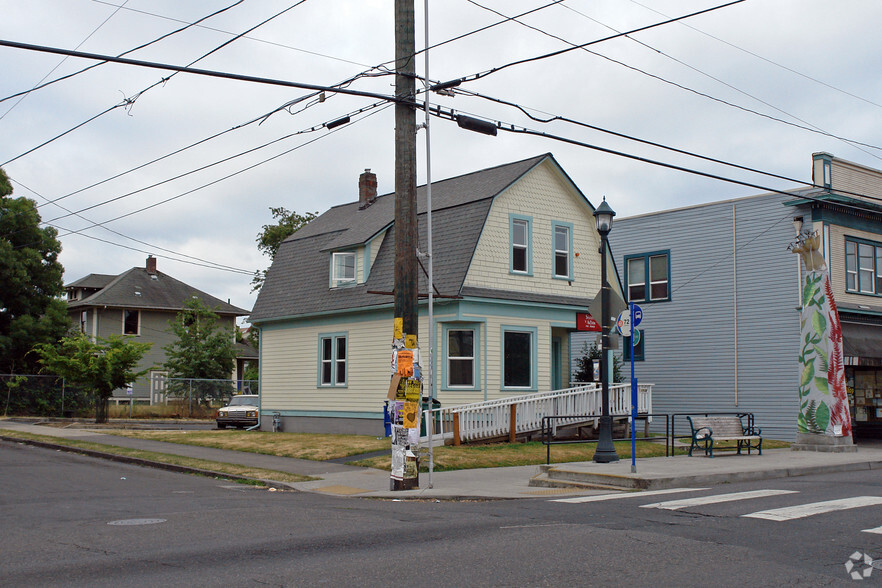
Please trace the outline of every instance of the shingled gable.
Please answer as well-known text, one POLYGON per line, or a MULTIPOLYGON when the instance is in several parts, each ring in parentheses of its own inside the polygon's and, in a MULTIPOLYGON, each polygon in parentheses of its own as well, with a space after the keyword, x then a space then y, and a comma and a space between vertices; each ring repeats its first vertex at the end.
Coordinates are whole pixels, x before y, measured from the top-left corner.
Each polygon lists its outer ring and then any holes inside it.
MULTIPOLYGON (((357 201, 332 208, 303 227, 282 243, 268 273, 250 318, 255 323, 269 320, 311 315, 353 308, 366 308, 391 304, 391 296, 369 292, 391 292, 394 284, 394 193, 380 196, 367 208, 360 210, 357 201), (329 289, 329 252, 363 245, 385 230, 387 234, 373 264, 367 282, 350 287, 329 289)), ((560 169, 550 154, 543 155, 432 183, 434 276, 436 289, 443 295, 461 295, 466 274, 493 199, 548 158, 560 169)), ((420 186, 417 191, 420 249, 426 251, 426 186, 420 186)), ((427 292, 426 278, 420 273, 419 292, 427 292)))
POLYGON ((95 278, 113 278, 97 292, 81 300, 68 302, 69 308, 102 306, 116 308, 132 308, 152 310, 179 311, 191 297, 196 296, 221 316, 243 316, 249 314, 247 310, 234 306, 163 273, 158 271, 151 273, 145 268, 136 267, 114 277, 96 274, 91 274, 66 286, 66 289, 94 287, 103 281, 95 278))

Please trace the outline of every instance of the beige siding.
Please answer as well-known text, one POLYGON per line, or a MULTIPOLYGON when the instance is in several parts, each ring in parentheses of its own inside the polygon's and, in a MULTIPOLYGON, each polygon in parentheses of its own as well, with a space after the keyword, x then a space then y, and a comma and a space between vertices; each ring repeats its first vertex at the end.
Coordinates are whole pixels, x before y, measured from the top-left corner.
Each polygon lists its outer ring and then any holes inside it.
POLYGON ((494 200, 464 284, 470 286, 570 296, 591 296, 598 290, 600 261, 597 253, 599 242, 590 208, 583 199, 554 168, 551 163, 545 162, 533 170, 524 178, 494 200), (532 276, 527 276, 510 273, 510 213, 532 217, 532 276), (553 264, 552 221, 572 223, 574 256, 573 261, 573 282, 552 278, 553 264))
POLYGON ((386 237, 387 233, 385 230, 382 234, 373 239, 370 243, 370 263, 372 268, 377 256, 384 241, 386 237))
POLYGON ((850 162, 834 158, 832 162, 831 177, 833 191, 844 191, 856 193, 871 198, 862 198, 849 193, 848 196, 870 201, 874 199, 882 198, 882 171, 869 168, 850 162))
MULTIPOLYGON (((876 304, 878 298, 865 295, 850 293, 846 292, 845 238, 848 236, 882 243, 882 236, 876 233, 857 230, 837 225, 829 225, 830 238, 829 242, 830 250, 828 258, 831 283, 836 301, 854 304, 876 304)), ((821 231, 821 223, 816 223, 815 230, 821 231)))

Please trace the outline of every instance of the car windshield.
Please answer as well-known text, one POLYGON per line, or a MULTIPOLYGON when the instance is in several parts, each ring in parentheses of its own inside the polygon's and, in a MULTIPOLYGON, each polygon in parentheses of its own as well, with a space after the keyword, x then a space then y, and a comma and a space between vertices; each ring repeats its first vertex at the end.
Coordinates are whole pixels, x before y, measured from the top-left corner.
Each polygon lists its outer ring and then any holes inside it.
POLYGON ((238 396, 234 397, 230 400, 229 406, 257 406, 257 396, 238 396))

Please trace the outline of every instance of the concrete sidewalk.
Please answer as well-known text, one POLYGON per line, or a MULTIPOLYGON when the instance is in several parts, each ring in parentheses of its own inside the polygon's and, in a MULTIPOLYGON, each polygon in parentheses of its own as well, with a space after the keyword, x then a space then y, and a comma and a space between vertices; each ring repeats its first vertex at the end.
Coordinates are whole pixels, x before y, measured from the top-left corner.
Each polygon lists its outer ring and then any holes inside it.
POLYGON ((86 429, 60 428, 0 420, 0 438, 4 429, 62 438, 81 440, 111 446, 136 448, 148 451, 275 470, 321 478, 311 481, 273 485, 329 495, 400 499, 473 500, 531 498, 546 496, 599 494, 620 491, 682 487, 779 478, 820 473, 842 472, 882 468, 882 445, 861 445, 856 453, 821 453, 781 449, 764 451, 762 456, 719 453, 715 458, 681 456, 637 460, 636 473, 631 473, 631 460, 608 464, 588 462, 466 470, 433 473, 431 477, 425 472, 420 475, 420 490, 389 491, 389 473, 379 470, 329 463, 113 436, 86 429))

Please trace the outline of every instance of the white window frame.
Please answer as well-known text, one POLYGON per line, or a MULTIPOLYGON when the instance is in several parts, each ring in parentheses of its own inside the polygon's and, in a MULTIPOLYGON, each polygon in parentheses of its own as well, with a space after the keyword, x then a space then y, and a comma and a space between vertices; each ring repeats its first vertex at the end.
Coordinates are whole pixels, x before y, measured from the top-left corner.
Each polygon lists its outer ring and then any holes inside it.
POLYGON ((456 328, 450 327, 446 332, 447 341, 446 342, 446 349, 448 350, 447 361, 447 388, 454 389, 462 388, 469 389, 475 389, 476 369, 475 371, 476 363, 475 351, 476 343, 476 329, 472 328, 456 328), (470 356, 456 356, 450 355, 451 346, 450 341, 451 334, 460 332, 470 332, 472 337, 472 347, 470 356), (450 381, 452 372, 451 366, 454 361, 459 362, 463 362, 467 361, 471 362, 471 383, 459 383, 455 384, 450 381))
POLYGON ((573 241, 573 228, 571 224, 554 221, 552 225, 553 230, 552 234, 553 248, 552 274, 554 278, 569 280, 573 280, 573 259, 572 255, 573 241), (565 263, 565 274, 558 273, 558 258, 562 258, 565 263), (565 249, 558 248, 558 235, 559 233, 564 237, 565 249))
POLYGON ((347 251, 345 252, 334 252, 331 256, 331 287, 337 287, 355 285, 357 278, 357 257, 355 251, 347 251), (338 275, 338 268, 346 269, 345 265, 338 265, 338 260, 342 260, 350 257, 352 261, 351 265, 352 277, 338 275))

